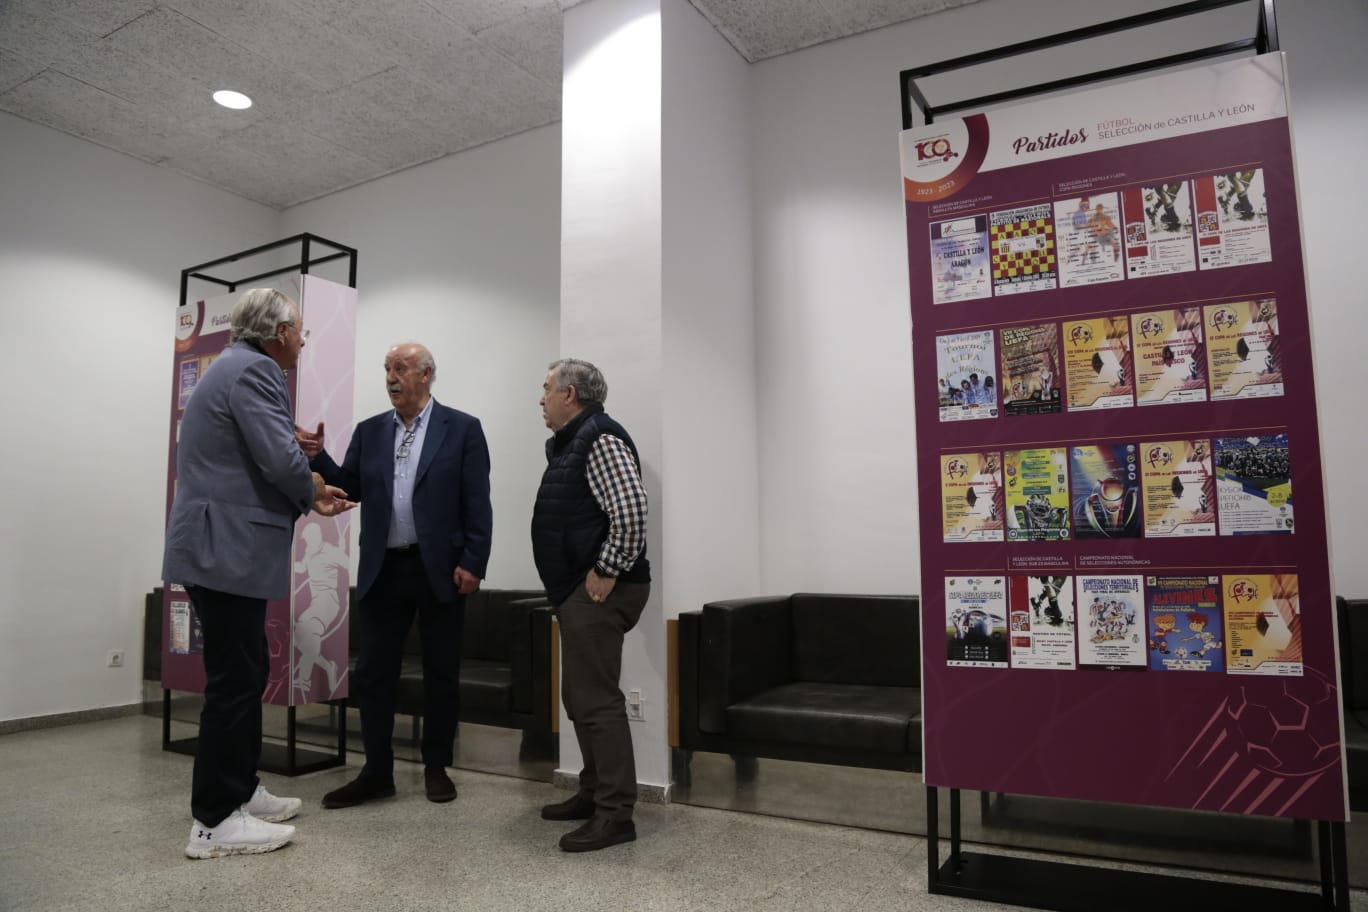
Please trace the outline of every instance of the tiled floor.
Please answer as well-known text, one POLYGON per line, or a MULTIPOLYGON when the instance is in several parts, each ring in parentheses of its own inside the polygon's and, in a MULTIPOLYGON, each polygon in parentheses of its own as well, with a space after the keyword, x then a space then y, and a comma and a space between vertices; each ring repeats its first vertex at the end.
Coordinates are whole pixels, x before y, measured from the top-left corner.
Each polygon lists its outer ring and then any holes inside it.
MULTIPOLYGON (((637 843, 583 855, 561 853, 555 840, 572 825, 542 822, 537 808, 565 796, 544 783, 456 769, 460 798, 452 804, 434 805, 422 798, 421 767, 401 762, 397 774, 400 795, 392 800, 337 812, 319 808, 320 795, 348 779, 352 771, 333 770, 293 779, 263 775, 269 789, 306 800, 294 844, 269 855, 191 862, 180 854, 189 831, 188 796, 191 759, 160 750, 160 721, 139 716, 0 736, 0 911, 57 910, 220 910, 227 912, 310 910, 477 910, 531 912, 538 910, 859 910, 865 912, 924 910, 1005 910, 1017 908, 928 895, 924 841, 918 837, 681 805, 639 805, 637 843)), ((1354 910, 1368 910, 1368 895, 1355 894, 1354 910)))

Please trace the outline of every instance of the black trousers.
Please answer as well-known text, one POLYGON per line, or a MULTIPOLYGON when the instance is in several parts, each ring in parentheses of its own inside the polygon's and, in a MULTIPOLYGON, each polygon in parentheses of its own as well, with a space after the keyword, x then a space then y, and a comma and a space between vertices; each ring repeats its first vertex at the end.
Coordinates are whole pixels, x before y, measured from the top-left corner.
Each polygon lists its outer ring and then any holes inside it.
POLYGON ((267 682, 269 667, 267 642, 264 629, 266 601, 198 587, 186 587, 202 627, 206 682, 193 775, 191 807, 194 819, 208 827, 216 826, 252 797, 258 784, 257 769, 262 745, 262 694, 267 682))
POLYGON ((418 549, 387 551, 378 579, 360 602, 361 646, 354 677, 361 720, 365 760, 361 775, 368 778, 392 779, 394 760, 392 741, 398 681, 402 667, 405 642, 416 616, 422 650, 424 723, 421 752, 424 765, 451 766, 460 706, 459 681, 465 601, 463 595, 448 603, 438 602, 428 583, 418 549))
POLYGON ((649 596, 650 584, 618 582, 604 603, 591 602, 582 583, 556 610, 561 635, 563 703, 573 724, 583 761, 578 790, 594 798, 596 815, 617 822, 632 820, 637 794, 637 786, 632 739, 619 680, 625 635, 638 623, 649 596))

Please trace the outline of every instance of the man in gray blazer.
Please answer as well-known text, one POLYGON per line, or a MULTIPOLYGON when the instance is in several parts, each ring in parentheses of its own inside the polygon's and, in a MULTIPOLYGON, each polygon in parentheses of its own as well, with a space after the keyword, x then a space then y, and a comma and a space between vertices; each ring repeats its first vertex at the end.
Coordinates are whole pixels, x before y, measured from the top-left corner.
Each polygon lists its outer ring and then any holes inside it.
POLYGON ((267 599, 288 596, 294 520, 311 508, 324 515, 334 515, 352 507, 342 490, 324 485, 296 443, 284 371, 295 368, 307 336, 297 304, 276 289, 254 289, 244 294, 231 313, 231 344, 205 372, 186 407, 179 432, 176 492, 167 528, 163 580, 184 585, 202 626, 206 682, 192 786, 193 823, 185 854, 193 859, 268 852, 286 845, 295 829, 279 823, 298 813, 300 799, 275 797, 260 785, 256 772, 262 737, 261 695, 267 680, 269 661, 264 626, 267 599))

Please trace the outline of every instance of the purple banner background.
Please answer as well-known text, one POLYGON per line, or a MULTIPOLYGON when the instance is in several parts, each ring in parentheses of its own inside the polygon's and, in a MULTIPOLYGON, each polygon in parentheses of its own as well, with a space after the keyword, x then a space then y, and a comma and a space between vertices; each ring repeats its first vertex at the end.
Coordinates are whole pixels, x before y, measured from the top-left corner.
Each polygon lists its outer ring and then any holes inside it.
MULTIPOLYGON (((348 614, 351 538, 349 532, 351 512, 335 517, 304 516, 297 524, 294 548, 292 652, 294 672, 289 702, 295 705, 345 698, 348 694, 348 614)), ((339 453, 346 451, 352 429, 357 300, 357 290, 313 276, 304 276, 301 299, 304 315, 311 334, 298 370, 295 403, 297 424, 312 430, 322 420, 339 453)))
MULTIPOLYGON (((912 313, 921 540, 925 779, 930 786, 1324 820, 1347 820, 1325 507, 1307 305, 1288 122, 1277 119, 976 174, 972 182, 973 209, 952 209, 955 199, 906 203, 912 313), (1047 574, 1297 574, 1299 585, 1304 674, 1297 678, 1147 671, 996 669, 946 666, 945 577, 1047 574), (943 543, 938 459, 943 453, 1065 446, 1109 440, 1151 441, 1289 433, 1296 534, 1045 542, 943 543), (1286 394, 1280 397, 940 422, 937 405, 937 334, 1254 298, 1276 296, 1286 394), (1263 169, 1272 262, 1030 292, 938 306, 933 305, 929 239, 931 222, 1084 195, 1232 171, 1238 166, 1263 169), (1077 180, 1103 174, 1091 187, 1077 180)), ((1078 636, 1087 625, 1080 606, 1078 636)))

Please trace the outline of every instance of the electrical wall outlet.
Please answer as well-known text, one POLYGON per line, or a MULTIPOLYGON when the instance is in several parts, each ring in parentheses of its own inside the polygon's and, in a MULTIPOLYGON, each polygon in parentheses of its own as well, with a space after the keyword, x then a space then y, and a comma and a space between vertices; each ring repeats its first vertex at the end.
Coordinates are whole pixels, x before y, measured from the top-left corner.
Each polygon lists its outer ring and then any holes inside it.
POLYGON ((626 692, 626 710, 628 719, 632 721, 644 721, 644 703, 640 689, 633 689, 626 692))
POLYGON ((109 650, 107 654, 107 666, 111 668, 119 668, 124 666, 124 650, 109 650))

